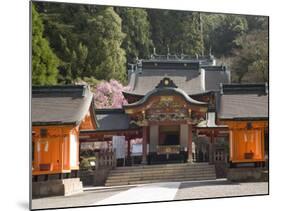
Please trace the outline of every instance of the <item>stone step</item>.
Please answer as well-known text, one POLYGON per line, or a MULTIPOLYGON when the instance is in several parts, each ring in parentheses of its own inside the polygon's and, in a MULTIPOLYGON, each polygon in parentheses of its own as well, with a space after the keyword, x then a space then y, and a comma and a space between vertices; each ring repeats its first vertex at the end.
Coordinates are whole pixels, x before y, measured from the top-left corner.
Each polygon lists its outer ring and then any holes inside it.
POLYGON ((203 170, 198 170, 194 171, 190 171, 172 172, 147 172, 131 173, 113 174, 111 174, 107 177, 109 178, 113 178, 130 177, 143 176, 156 175, 154 176, 161 175, 172 175, 170 176, 177 175, 185 175, 202 174, 215 173, 215 171, 213 170, 207 170, 209 171, 203 170))
POLYGON ((116 170, 121 170, 119 171, 125 170, 125 171, 129 170, 150 169, 167 168, 172 168, 193 167, 200 167, 211 166, 209 165, 211 164, 203 162, 205 163, 191 163, 193 164, 187 163, 170 164, 166 164, 148 165, 131 166, 123 167, 116 167, 115 171, 116 170))
POLYGON ((168 175, 172 176, 177 175, 186 175, 201 174, 205 174, 214 173, 214 170, 198 170, 194 171, 190 171, 172 172, 147 172, 131 173, 127 172, 129 173, 115 174, 111 174, 107 177, 110 178, 124 178, 135 177, 144 176, 142 177, 153 175, 157 176, 157 175, 161 176, 162 175, 168 175))
POLYGON ((213 173, 206 173, 204 174, 198 174, 180 175, 158 175, 140 176, 131 177, 117 178, 112 178, 112 177, 107 179, 107 182, 111 182, 128 181, 135 181, 142 180, 159 179, 172 179, 183 178, 187 178, 202 177, 200 176, 207 177, 215 177, 217 176, 213 173))
POLYGON ((213 180, 217 178, 215 176, 213 177, 208 176, 204 177, 205 176, 201 176, 199 177, 181 178, 163 179, 147 180, 131 181, 127 181, 113 182, 106 182, 105 186, 115 186, 128 185, 145 184, 153 183, 166 182, 175 182, 192 181, 209 180, 213 180))
POLYGON ((106 181, 106 186, 112 186, 134 184, 142 184, 156 182, 179 181, 207 180, 216 179, 215 169, 215 165, 210 165, 207 163, 197 163, 195 164, 186 163, 182 164, 176 164, 156 165, 152 165, 132 167, 119 167, 111 171, 106 181))
POLYGON ((207 172, 211 172, 214 170, 212 169, 192 169, 194 170, 189 170, 173 171, 151 171, 135 172, 126 172, 118 173, 112 172, 108 175, 111 177, 118 176, 128 176, 141 175, 158 174, 170 174, 174 175, 177 174, 194 173, 203 172, 201 173, 207 172))
POLYGON ((126 166, 116 167, 119 168, 127 169, 138 168, 147 168, 158 167, 162 167, 166 168, 164 167, 175 166, 196 166, 194 165, 198 166, 211 165, 207 162, 195 162, 193 163, 175 163, 161 164, 157 164, 145 165, 141 164, 132 166, 126 166))
POLYGON ((183 170, 192 171, 198 169, 204 169, 208 170, 213 168, 213 166, 209 165, 207 166, 186 166, 178 167, 172 168, 174 167, 162 168, 153 168, 145 169, 147 168, 135 169, 115 169, 111 170, 111 173, 119 174, 119 173, 136 172, 145 172, 156 171, 160 172, 171 171, 183 170))

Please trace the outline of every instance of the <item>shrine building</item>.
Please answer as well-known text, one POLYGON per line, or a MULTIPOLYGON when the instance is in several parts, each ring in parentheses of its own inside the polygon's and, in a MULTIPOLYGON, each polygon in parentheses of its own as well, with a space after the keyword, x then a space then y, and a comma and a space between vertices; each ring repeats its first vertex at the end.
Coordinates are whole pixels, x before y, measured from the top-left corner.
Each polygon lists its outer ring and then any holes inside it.
POLYGON ((231 71, 224 66, 216 65, 216 61, 213 56, 197 57, 180 56, 172 55, 162 56, 154 54, 150 59, 137 60, 136 64, 131 64, 128 73, 130 90, 122 93, 129 103, 118 109, 96 109, 97 122, 100 126, 93 130, 80 130, 80 143, 107 142, 107 147, 112 146, 109 144, 114 136, 125 136, 126 142, 126 164, 131 165, 131 157, 133 156, 131 139, 142 138, 142 147, 141 164, 159 164, 183 162, 204 162, 229 164, 233 167, 242 165, 264 166, 268 152, 268 87, 266 83, 236 84, 231 83, 231 71))
POLYGON ((96 120, 94 114, 93 95, 88 86, 84 85, 71 85, 67 86, 32 86, 31 112, 32 124, 32 183, 33 181, 32 194, 35 197, 39 197, 51 195, 55 193, 59 195, 65 195, 82 191, 82 184, 78 178, 79 162, 79 134, 81 129, 89 129, 94 130, 97 126, 96 120), (55 180, 56 178, 60 183, 49 182, 49 180, 55 180))
MULTIPOLYGON (((222 65, 216 65, 216 61, 213 56, 196 57, 169 55, 164 56, 153 54, 150 59, 137 60, 136 64, 131 64, 128 70, 128 76, 130 91, 122 92, 128 103, 117 109, 95 109, 93 101, 93 95, 88 85, 42 86, 32 86, 32 178, 34 182, 34 195, 40 195, 40 189, 47 187, 40 183, 40 180, 59 179, 66 187, 64 178, 77 178, 77 172, 79 168, 79 157, 81 149, 90 145, 93 151, 106 150, 116 150, 117 165, 136 166, 145 166, 157 164, 182 163, 203 163, 215 166, 216 178, 225 177, 229 168, 252 167, 263 167, 267 165, 268 157, 268 83, 235 84, 231 83, 231 71, 222 65)), ((75 185, 81 189, 80 181, 78 179, 75 185)), ((72 181, 70 187, 75 187, 72 181)), ((109 179, 108 185, 112 184, 109 179)), ((202 164, 201 168, 205 168, 202 164)))

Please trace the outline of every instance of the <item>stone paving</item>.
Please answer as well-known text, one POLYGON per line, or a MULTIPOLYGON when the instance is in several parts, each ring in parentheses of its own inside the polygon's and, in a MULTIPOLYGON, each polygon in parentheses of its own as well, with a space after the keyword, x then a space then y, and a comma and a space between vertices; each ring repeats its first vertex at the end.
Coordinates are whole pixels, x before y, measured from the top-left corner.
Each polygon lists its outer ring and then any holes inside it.
POLYGON ((181 183, 179 182, 170 182, 162 183, 164 182, 160 183, 156 183, 141 185, 110 197, 96 203, 94 205, 118 204, 123 203, 133 203, 157 201, 162 201, 173 200, 178 190, 181 183))
POLYGON ((266 182, 233 183, 226 180, 214 180, 210 181, 182 182, 157 183, 142 185, 135 187, 110 188, 104 189, 88 189, 83 193, 65 197, 62 196, 37 199, 32 199, 32 209, 39 209, 57 207, 66 207, 85 206, 109 204, 137 202, 141 202, 140 199, 141 198, 145 201, 177 200, 186 199, 211 198, 216 197, 223 197, 247 195, 255 195, 268 194, 268 183, 266 182), (148 197, 138 197, 141 195, 148 197))
POLYGON ((44 198, 37 199, 33 199, 32 202, 32 209, 54 208, 65 207, 66 207, 89 206, 100 201, 116 194, 120 193, 124 191, 124 189, 122 190, 117 190, 97 191, 86 191, 83 193, 77 194, 70 196, 60 196, 44 198))
POLYGON ((268 194, 268 182, 256 182, 240 183, 236 183, 230 182, 223 180, 220 181, 200 182, 195 182, 181 183, 181 184, 174 199, 176 200, 187 199, 209 198, 220 197, 240 196, 245 195, 253 195, 268 194))

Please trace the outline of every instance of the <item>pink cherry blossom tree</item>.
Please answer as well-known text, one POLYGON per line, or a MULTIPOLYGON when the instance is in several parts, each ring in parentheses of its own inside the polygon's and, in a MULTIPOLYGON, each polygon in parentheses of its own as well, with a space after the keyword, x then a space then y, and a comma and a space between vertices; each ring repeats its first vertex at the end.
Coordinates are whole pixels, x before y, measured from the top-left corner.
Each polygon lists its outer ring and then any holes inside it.
POLYGON ((108 82, 109 81, 102 81, 98 84, 94 90, 94 100, 96 108, 122 108, 122 105, 127 104, 127 102, 122 93, 122 91, 127 91, 129 90, 129 86, 124 86, 116 80, 112 79, 108 82))

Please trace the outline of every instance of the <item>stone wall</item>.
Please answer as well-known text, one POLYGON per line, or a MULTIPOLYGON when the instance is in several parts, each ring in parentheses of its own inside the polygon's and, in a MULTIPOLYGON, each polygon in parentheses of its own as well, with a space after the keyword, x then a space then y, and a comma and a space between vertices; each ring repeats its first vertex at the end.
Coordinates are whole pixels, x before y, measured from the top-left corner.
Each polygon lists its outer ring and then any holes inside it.
POLYGON ((268 171, 263 168, 247 167, 243 167, 245 168, 229 168, 227 172, 227 179, 231 181, 238 182, 244 182, 263 181, 268 181, 268 171))
POLYGON ((45 181, 36 182, 32 182, 32 197, 34 198, 38 198, 52 196, 66 196, 74 194, 83 192, 83 188, 82 183, 79 178, 69 178, 67 179, 61 179, 45 181))

